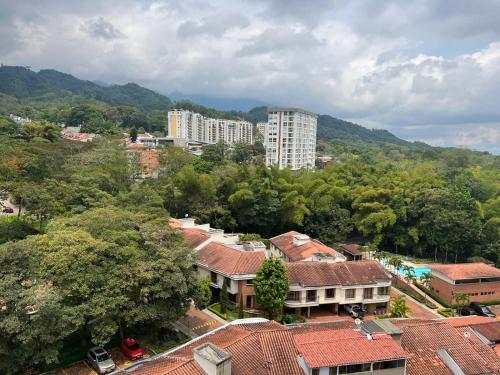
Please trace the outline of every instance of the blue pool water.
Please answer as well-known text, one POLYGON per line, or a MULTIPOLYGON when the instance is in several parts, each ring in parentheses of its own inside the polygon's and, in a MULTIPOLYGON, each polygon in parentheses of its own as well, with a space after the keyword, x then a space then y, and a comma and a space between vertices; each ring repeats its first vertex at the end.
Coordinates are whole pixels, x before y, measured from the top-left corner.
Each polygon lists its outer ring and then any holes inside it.
MULTIPOLYGON (((419 278, 424 274, 426 273, 430 273, 431 269, 427 267, 414 267, 414 272, 416 277, 419 278)), ((399 270, 399 274, 400 273, 404 276, 408 275, 406 274, 408 273, 404 270, 399 270)))

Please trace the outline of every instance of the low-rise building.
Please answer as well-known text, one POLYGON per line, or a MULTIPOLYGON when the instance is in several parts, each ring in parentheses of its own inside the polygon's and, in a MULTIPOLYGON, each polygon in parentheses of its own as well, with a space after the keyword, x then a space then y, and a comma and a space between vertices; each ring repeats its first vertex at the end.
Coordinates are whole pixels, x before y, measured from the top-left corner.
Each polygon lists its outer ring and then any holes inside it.
POLYGON ((460 293, 468 295, 470 302, 484 302, 500 300, 500 269, 483 263, 476 263, 450 264, 433 264, 429 265, 431 270, 432 278, 430 287, 431 291, 441 298, 446 302, 450 304, 456 304, 455 294, 460 293))
POLYGON ((368 246, 365 246, 354 243, 338 243, 333 245, 333 248, 346 257, 347 261, 352 261, 372 259, 373 252, 369 248, 368 246))
POLYGON ((307 261, 342 262, 346 262, 346 257, 332 248, 325 245, 319 241, 312 239, 308 236, 295 231, 291 231, 270 239, 270 254, 281 259, 286 262, 307 261))
POLYGON ((287 263, 290 291, 285 303, 285 310, 291 310, 296 314, 310 316, 312 311, 318 308, 328 309, 335 314, 345 305, 359 304, 364 306, 370 314, 385 314, 389 307, 390 297, 391 277, 377 261, 360 261, 356 262, 330 263, 326 262, 305 262, 287 263))

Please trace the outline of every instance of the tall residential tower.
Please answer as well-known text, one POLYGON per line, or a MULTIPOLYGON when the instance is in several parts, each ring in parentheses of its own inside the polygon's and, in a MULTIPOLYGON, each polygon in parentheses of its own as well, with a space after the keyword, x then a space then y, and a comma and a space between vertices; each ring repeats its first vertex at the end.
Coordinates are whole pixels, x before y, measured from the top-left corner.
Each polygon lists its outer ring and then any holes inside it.
POLYGON ((289 167, 293 170, 297 170, 303 168, 310 169, 314 168, 315 164, 317 120, 316 114, 297 108, 268 108, 268 121, 265 133, 266 161, 266 166, 278 165, 280 169, 289 167))

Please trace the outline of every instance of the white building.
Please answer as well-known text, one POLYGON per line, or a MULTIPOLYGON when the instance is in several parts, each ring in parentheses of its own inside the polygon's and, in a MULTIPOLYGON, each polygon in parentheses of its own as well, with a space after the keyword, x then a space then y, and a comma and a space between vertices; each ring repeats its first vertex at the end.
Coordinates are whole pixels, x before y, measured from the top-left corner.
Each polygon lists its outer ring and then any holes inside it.
POLYGON ((265 146, 265 134, 266 132, 267 122, 258 122, 256 125, 256 139, 259 139, 265 146))
POLYGON ((222 141, 230 145, 240 142, 249 144, 253 144, 253 127, 252 123, 245 121, 237 120, 217 119, 205 117, 200 114, 186 110, 178 110, 176 109, 168 112, 168 135, 174 138, 185 138, 190 142, 198 142, 212 144, 222 141))
POLYGON ((278 165, 280 169, 289 167, 293 170, 304 168, 310 169, 314 168, 315 162, 316 142, 317 118, 316 114, 296 108, 269 108, 268 113, 268 121, 265 136, 264 143, 266 147, 266 166, 278 165))

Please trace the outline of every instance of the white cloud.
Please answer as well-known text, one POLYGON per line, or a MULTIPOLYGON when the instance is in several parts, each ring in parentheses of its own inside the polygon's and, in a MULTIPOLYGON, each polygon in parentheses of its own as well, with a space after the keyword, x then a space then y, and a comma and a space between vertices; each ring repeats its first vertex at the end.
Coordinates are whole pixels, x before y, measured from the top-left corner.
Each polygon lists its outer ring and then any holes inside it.
POLYGON ((440 143, 494 148, 490 140, 498 141, 497 133, 500 116, 500 25, 496 20, 500 2, 485 0, 478 4, 466 1, 426 0, 415 3, 388 0, 373 2, 320 0, 314 3, 295 0, 248 1, 198 0, 154 0, 142 1, 122 0, 71 2, 61 0, 12 2, 0 0, 0 60, 6 64, 30 65, 36 68, 54 68, 85 78, 120 83, 133 81, 162 92, 179 91, 209 95, 255 98, 269 103, 295 105, 376 127, 384 127, 400 136, 440 143))

